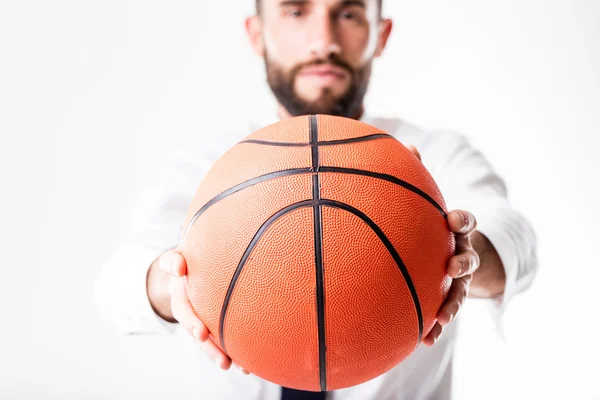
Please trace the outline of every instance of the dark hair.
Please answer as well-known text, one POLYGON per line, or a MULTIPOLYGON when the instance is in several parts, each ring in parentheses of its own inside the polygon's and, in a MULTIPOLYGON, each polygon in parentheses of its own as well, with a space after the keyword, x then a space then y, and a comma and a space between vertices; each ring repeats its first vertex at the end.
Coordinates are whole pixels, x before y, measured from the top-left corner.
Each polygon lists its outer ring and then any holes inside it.
MULTIPOLYGON (((257 15, 259 15, 261 11, 261 0, 255 0, 256 2, 256 11, 257 15)), ((382 1, 384 0, 378 0, 379 12, 380 16, 381 15, 382 9, 382 1)))

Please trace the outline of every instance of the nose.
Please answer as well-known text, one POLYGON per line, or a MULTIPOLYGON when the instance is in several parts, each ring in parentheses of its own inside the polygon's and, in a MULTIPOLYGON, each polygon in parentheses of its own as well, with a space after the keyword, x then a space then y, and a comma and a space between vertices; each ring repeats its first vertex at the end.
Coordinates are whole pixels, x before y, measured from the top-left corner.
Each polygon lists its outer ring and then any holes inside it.
POLYGON ((326 59, 332 54, 336 54, 337 55, 341 53, 341 48, 337 41, 337 36, 335 30, 335 26, 327 10, 324 10, 315 16, 315 22, 313 26, 311 38, 310 49, 311 56, 315 58, 326 59))

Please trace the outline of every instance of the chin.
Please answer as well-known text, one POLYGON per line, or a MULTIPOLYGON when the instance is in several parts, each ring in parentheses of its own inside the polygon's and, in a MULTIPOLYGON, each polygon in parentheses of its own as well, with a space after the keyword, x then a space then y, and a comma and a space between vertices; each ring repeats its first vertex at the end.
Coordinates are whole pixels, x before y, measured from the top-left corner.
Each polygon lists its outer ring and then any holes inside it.
POLYGON ((303 91, 297 91, 296 94, 300 99, 306 102, 318 104, 319 103, 329 103, 334 100, 343 97, 346 88, 336 88, 329 86, 325 87, 321 87, 303 91))

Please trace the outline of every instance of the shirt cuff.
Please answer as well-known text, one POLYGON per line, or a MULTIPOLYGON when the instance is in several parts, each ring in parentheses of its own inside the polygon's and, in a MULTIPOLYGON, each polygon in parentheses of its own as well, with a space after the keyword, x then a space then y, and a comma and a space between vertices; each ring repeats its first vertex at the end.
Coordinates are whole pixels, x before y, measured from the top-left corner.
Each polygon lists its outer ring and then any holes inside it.
POLYGON ((153 309, 148 298, 146 282, 148 270, 153 262, 165 249, 149 246, 140 245, 136 246, 128 243, 122 245, 120 250, 114 253, 103 268, 95 283, 95 299, 98 306, 105 318, 112 321, 120 333, 127 334, 173 334, 179 324, 169 322, 161 318, 153 309))
POLYGON ((477 216, 477 230, 484 235, 485 235, 494 247, 502 262, 506 278, 505 288, 503 293, 495 298, 487 299, 488 307, 492 318, 495 325, 497 333, 505 343, 506 339, 504 330, 503 317, 508 303, 515 293, 516 285, 518 274, 518 258, 514 243, 510 235, 510 229, 506 226, 507 222, 503 217, 502 213, 489 214, 477 216))

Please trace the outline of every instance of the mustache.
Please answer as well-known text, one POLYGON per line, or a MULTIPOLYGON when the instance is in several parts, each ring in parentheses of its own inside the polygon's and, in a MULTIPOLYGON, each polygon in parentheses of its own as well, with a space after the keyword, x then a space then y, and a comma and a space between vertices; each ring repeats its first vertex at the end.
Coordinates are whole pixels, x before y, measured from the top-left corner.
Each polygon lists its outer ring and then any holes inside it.
POLYGON ((292 76, 296 76, 300 70, 306 67, 315 66, 326 64, 330 64, 341 68, 349 72, 353 76, 355 72, 352 66, 338 56, 333 54, 326 59, 321 58, 319 59, 312 60, 308 62, 300 64, 294 67, 292 72, 292 76))

